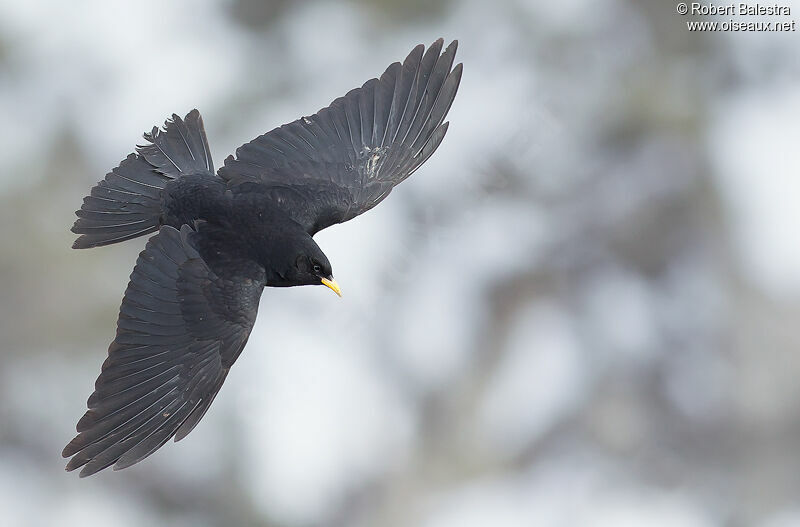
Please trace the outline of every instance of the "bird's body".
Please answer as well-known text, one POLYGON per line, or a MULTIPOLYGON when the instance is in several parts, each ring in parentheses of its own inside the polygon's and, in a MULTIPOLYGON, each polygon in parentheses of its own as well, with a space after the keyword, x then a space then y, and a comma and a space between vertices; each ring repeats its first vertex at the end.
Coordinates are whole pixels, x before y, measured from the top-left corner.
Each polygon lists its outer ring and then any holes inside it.
POLYGON ((107 245, 155 232, 138 258, 120 308, 117 333, 88 402, 89 409, 77 424, 78 435, 64 448, 68 471, 82 466, 81 477, 113 465, 116 470, 139 462, 174 436, 176 441, 188 434, 206 412, 246 342, 255 320, 262 288, 325 284, 340 295, 329 261, 312 237, 321 229, 348 220, 374 207, 397 185, 423 164, 440 145, 449 124, 443 121, 457 92, 462 65, 453 66, 456 41, 443 52, 441 38, 427 49, 418 45, 402 64, 394 62, 379 79, 373 79, 314 114, 275 129, 240 147, 215 174, 201 118, 197 110, 167 121, 164 128, 144 135, 149 144, 139 147, 101 181, 85 199, 72 230, 80 235, 73 247, 84 248, 107 245))
POLYGON ((275 287, 298 285, 287 281, 280 273, 279 255, 294 254, 293 248, 299 241, 316 245, 312 237, 277 204, 261 186, 240 185, 229 190, 220 178, 212 178, 206 175, 192 175, 172 181, 165 187, 162 205, 164 213, 160 223, 179 230, 184 225, 197 226, 197 231, 209 234, 198 239, 196 247, 200 255, 218 275, 230 274, 234 266, 230 260, 232 255, 262 267, 266 278, 265 285, 275 287))

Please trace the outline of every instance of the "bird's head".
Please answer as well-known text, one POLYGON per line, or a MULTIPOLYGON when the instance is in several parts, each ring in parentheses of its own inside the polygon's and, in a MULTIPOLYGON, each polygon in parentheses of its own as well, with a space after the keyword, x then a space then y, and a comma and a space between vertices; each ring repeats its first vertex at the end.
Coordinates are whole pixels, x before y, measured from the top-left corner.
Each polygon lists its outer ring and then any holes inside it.
POLYGON ((327 257, 311 237, 307 235, 295 239, 294 250, 290 252, 291 256, 289 261, 285 262, 287 268, 282 274, 290 285, 325 285, 341 297, 342 293, 337 283, 333 278, 332 267, 327 257))

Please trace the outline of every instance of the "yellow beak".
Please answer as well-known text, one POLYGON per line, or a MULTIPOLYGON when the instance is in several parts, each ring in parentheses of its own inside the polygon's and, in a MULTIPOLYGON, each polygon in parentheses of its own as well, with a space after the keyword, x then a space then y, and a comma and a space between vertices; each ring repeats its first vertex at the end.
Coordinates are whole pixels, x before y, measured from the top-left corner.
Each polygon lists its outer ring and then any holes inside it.
POLYGON ((330 280, 326 278, 321 278, 321 283, 323 284, 332 290, 340 297, 342 297, 342 293, 340 288, 338 284, 335 280, 330 280))

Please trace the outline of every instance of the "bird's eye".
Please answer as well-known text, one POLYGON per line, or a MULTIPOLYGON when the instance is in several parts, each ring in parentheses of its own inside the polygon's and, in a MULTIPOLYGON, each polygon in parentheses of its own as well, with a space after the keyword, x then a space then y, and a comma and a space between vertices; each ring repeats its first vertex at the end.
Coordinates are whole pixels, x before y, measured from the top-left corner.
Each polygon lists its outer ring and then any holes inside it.
POLYGON ((313 270, 315 273, 319 273, 321 270, 321 268, 319 264, 314 264, 313 269, 313 270))

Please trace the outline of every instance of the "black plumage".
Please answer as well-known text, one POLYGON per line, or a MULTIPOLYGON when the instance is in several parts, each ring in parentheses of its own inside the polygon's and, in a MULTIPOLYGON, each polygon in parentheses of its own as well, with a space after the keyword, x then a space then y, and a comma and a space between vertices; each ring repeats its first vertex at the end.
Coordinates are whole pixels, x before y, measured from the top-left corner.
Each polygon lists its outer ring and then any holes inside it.
POLYGON ((453 41, 443 53, 441 38, 426 49, 417 45, 403 62, 391 64, 379 79, 371 79, 315 114, 281 126, 238 148, 215 173, 200 113, 194 109, 182 119, 176 115, 144 136, 148 144, 139 147, 92 189, 77 213, 75 249, 102 246, 155 232, 137 260, 120 309, 117 332, 87 405, 88 410, 77 425, 78 435, 64 448, 68 471, 81 467, 82 477, 112 465, 119 470, 146 458, 172 437, 177 441, 189 433, 204 415, 243 348, 254 324, 262 288, 324 284, 340 294, 328 259, 311 237, 322 228, 349 220, 375 206, 428 159, 442 142, 449 124, 443 121, 454 99, 461 77, 461 64, 452 67, 458 42, 453 41))

